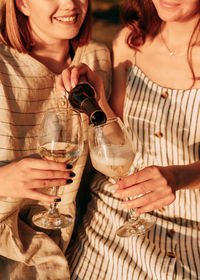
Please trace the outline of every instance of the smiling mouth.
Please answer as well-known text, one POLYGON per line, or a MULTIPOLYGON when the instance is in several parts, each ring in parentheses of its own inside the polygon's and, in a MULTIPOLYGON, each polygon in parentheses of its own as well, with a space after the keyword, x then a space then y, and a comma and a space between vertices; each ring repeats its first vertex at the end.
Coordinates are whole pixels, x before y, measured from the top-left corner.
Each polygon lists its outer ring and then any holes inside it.
POLYGON ((178 6, 180 4, 174 3, 169 3, 165 1, 161 1, 163 0, 160 1, 161 5, 162 6, 166 8, 174 8, 178 6))
POLYGON ((75 23, 77 21, 78 15, 73 15, 75 16, 61 17, 56 17, 55 19, 60 22, 67 23, 75 23))

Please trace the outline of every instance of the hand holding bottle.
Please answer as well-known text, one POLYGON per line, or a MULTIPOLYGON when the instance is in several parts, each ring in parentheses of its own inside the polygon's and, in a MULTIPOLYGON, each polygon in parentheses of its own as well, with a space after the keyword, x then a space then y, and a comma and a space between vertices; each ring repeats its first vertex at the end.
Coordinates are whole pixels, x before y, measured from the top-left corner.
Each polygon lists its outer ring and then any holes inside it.
POLYGON ((104 92, 104 88, 102 78, 95 72, 90 69, 86 64, 82 63, 78 64, 78 65, 67 68, 64 70, 62 72, 57 78, 56 82, 56 86, 57 92, 63 96, 63 94, 64 96, 66 91, 69 92, 76 86, 77 86, 80 81, 85 80, 83 81, 88 81, 95 89, 96 94, 95 98, 98 100, 101 98, 104 92))
MULTIPOLYGON (((90 95, 92 90, 94 91, 92 98, 94 98, 92 103, 96 102, 100 108, 95 107, 97 110, 102 109, 102 111, 106 114, 107 118, 115 116, 107 102, 102 78, 95 72, 90 69, 86 64, 82 63, 78 64, 80 65, 73 66, 66 69, 57 77, 56 84, 56 88, 58 93, 62 96, 66 96, 66 92, 70 94, 71 93, 73 89, 77 89, 77 85, 84 82, 89 83, 90 86, 91 84, 91 89, 89 92, 90 95)), ((92 108, 88 108, 88 104, 84 104, 85 108, 79 109, 91 116, 90 119, 93 123, 91 112, 92 108)), ((102 115, 101 117, 102 123, 106 121, 105 114, 104 116, 102 115)), ((69 98, 70 103, 71 103, 74 108, 78 109, 77 106, 77 100, 76 102, 76 106, 74 106, 71 102, 74 102, 69 98)), ((95 109, 94 106, 93 109, 95 109)), ((91 103, 90 106, 92 105, 91 103)))

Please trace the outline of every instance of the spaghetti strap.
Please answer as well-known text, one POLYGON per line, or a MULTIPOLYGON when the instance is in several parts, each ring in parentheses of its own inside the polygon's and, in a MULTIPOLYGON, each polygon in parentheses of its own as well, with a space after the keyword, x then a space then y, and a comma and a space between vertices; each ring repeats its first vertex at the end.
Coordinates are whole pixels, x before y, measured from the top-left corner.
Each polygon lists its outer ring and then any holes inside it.
POLYGON ((134 49, 133 54, 133 56, 132 61, 134 67, 136 64, 136 51, 134 49))

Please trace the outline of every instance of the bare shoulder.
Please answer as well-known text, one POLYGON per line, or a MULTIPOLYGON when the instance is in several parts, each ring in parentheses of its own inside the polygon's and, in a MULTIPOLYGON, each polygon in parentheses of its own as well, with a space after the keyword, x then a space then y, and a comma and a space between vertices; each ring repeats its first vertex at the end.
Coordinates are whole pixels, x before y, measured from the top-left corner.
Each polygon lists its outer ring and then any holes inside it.
POLYGON ((116 34, 114 39, 113 41, 113 45, 116 46, 121 46, 125 41, 126 43, 126 41, 128 37, 131 32, 131 30, 129 28, 125 27, 123 28, 116 34))
POLYGON ((127 64, 133 63, 132 62, 132 61, 134 54, 134 50, 129 47, 127 41, 127 39, 129 35, 131 32, 131 30, 126 27, 122 29, 121 29, 117 35, 115 37, 113 41, 112 48, 115 65, 116 64, 127 62, 127 64))
POLYGON ((127 38, 131 31, 127 28, 123 28, 117 35, 114 40, 113 43, 113 73, 112 94, 110 100, 110 104, 113 110, 116 114, 122 118, 123 118, 123 107, 126 90, 127 72, 130 66, 133 62, 134 50, 129 47, 127 43, 127 38))

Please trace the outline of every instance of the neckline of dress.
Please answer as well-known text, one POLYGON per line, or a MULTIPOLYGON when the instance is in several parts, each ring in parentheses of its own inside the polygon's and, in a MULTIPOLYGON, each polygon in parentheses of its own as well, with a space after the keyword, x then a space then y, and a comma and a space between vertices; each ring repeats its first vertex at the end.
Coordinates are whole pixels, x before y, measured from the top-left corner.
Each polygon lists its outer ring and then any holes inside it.
MULTIPOLYGON (((0 48, 2 47, 6 52, 7 53, 21 61, 28 66, 34 65, 34 67, 37 67, 38 71, 42 72, 44 76, 48 76, 53 77, 59 75, 51 71, 48 67, 38 60, 29 54, 27 53, 18 52, 17 50, 4 44, 0 44, 0 48)), ((70 66, 74 64, 77 59, 82 56, 82 54, 85 50, 84 46, 82 47, 78 47, 76 51, 70 64, 70 66)), ((10 55, 9 56, 10 58, 10 55)))
POLYGON ((138 77, 138 72, 144 76, 144 81, 146 78, 147 82, 147 83, 151 82, 153 86, 154 84, 158 89, 159 87, 162 92, 163 90, 173 92, 173 91, 178 92, 184 92, 199 91, 200 89, 200 88, 184 89, 172 88, 164 86, 161 85, 151 80, 140 67, 135 64, 132 64, 128 70, 128 75, 132 70, 138 77))

